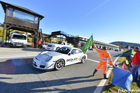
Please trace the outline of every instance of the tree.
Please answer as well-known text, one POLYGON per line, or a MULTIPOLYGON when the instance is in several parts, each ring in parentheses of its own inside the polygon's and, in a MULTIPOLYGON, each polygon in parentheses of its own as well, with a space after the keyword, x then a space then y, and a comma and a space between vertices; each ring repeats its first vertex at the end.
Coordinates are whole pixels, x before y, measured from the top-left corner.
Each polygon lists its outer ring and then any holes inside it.
POLYGON ((51 38, 47 38, 44 40, 48 43, 51 43, 51 38))
POLYGON ((0 21, 0 27, 3 27, 3 25, 0 21))

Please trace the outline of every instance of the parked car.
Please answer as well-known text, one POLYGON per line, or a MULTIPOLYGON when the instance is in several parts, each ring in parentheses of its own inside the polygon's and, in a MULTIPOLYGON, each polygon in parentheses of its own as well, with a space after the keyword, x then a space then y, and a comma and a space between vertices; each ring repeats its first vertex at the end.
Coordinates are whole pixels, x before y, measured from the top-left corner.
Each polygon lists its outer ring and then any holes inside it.
POLYGON ((119 51, 119 49, 115 49, 114 51, 119 51))
POLYGON ((14 32, 10 34, 10 39, 9 44, 10 42, 10 47, 18 47, 16 46, 21 47, 27 47, 27 34, 20 33, 14 32))
POLYGON ((48 43, 44 43, 43 45, 42 43, 42 48, 47 49, 48 43))
POLYGON ((47 44, 47 48, 45 49, 50 50, 56 50, 64 46, 71 46, 73 45, 64 41, 58 41, 54 43, 51 43, 47 44))

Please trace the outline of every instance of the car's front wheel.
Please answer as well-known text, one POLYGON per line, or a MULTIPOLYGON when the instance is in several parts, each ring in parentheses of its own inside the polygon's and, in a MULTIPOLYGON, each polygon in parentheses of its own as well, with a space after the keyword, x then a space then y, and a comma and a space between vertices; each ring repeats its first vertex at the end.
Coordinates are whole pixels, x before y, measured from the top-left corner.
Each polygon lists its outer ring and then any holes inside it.
POLYGON ((61 70, 65 65, 65 61, 62 59, 60 59, 56 61, 55 66, 56 71, 57 70, 61 70))
POLYGON ((57 47, 56 50, 57 50, 61 47, 57 47))

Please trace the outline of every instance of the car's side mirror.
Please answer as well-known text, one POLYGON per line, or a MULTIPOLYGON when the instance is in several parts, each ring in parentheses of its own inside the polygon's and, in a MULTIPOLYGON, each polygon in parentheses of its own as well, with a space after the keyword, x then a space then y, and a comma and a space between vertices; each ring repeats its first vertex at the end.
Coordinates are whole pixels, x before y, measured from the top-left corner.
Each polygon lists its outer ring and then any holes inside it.
POLYGON ((70 54, 72 53, 68 53, 68 56, 72 55, 70 54))
POLYGON ((68 56, 75 54, 71 52, 67 54, 70 55, 68 56))

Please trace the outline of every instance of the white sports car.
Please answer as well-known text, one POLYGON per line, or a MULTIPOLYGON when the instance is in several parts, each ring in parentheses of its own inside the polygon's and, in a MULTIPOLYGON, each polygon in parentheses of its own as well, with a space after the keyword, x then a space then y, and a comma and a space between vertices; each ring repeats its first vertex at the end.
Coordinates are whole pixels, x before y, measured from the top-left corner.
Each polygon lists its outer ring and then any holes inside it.
POLYGON ((65 66, 81 62, 82 63, 84 63, 86 61, 87 57, 87 55, 82 52, 83 51, 77 48, 72 47, 68 47, 64 46, 66 47, 62 47, 55 51, 46 51, 41 53, 35 57, 34 57, 33 61, 33 65, 35 68, 45 70, 50 69, 54 69, 59 70, 63 68, 65 66))

